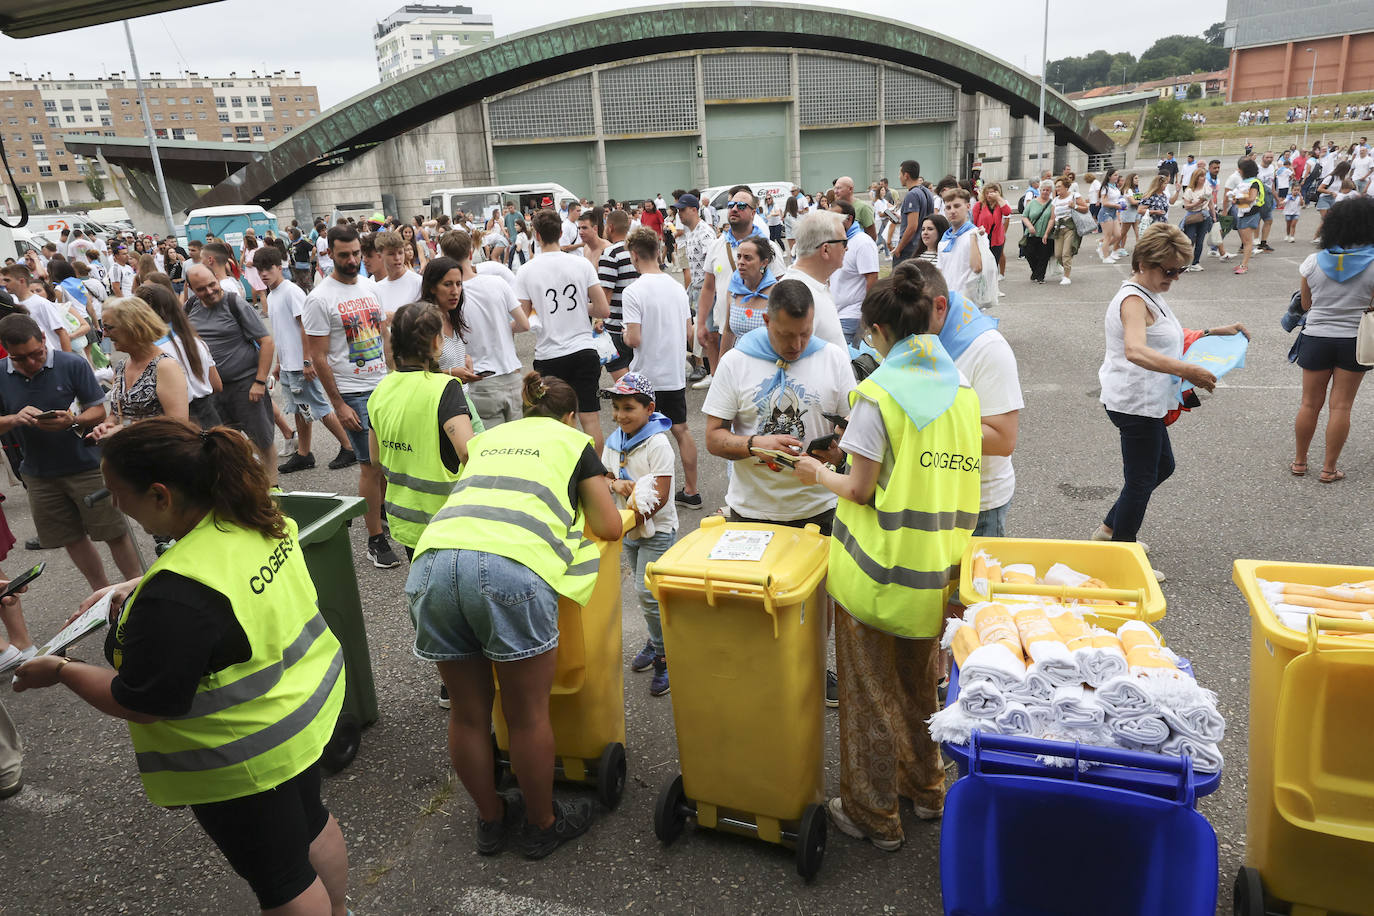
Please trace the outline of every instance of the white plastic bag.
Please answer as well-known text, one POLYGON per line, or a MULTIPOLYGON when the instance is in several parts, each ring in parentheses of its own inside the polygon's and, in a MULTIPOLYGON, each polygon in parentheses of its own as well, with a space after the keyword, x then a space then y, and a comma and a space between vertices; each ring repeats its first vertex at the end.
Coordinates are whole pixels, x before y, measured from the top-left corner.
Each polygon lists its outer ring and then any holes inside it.
POLYGON ((982 272, 974 275, 968 291, 968 298, 981 308, 988 308, 996 304, 999 298, 999 275, 997 262, 991 251, 987 235, 978 231, 976 240, 983 265, 982 272))
POLYGON ((616 359, 619 354, 609 332, 600 331, 593 334, 593 341, 601 364, 604 365, 616 359))

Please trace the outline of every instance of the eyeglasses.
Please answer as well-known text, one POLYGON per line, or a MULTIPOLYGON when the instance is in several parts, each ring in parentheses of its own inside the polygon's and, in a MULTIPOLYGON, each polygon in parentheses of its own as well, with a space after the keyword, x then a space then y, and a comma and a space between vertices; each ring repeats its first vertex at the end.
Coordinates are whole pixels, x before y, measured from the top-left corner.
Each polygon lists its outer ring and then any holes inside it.
POLYGON ((1186 272, 1187 267, 1173 268, 1165 268, 1159 267, 1164 277, 1170 279, 1174 279, 1186 272))
POLYGON ((751 204, 743 202, 731 201, 726 204, 726 209, 754 209, 751 204))
POLYGON ((839 245, 843 247, 847 247, 848 238, 841 238, 839 239, 832 239, 825 242, 822 244, 835 244, 839 245))

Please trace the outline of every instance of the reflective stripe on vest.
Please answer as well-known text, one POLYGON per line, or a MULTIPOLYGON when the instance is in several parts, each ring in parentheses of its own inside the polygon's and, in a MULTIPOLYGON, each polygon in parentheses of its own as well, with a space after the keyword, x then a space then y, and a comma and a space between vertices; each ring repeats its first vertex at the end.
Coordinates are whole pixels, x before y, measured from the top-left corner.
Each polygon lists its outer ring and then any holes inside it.
MULTIPOLYGON (((340 645, 317 609, 315 592, 293 521, 286 521, 287 536, 277 541, 208 514, 196 527, 156 560, 124 607, 114 635, 117 642, 136 613, 141 590, 161 572, 174 572, 224 595, 248 641, 252 657, 201 677, 189 710, 180 716, 149 723, 128 723, 140 774, 151 802, 165 806, 210 803, 255 794, 277 786, 315 764, 331 736, 344 698, 344 661, 340 645)), ((117 668, 123 661, 122 648, 116 655, 117 668)))
POLYGON ((962 552, 977 521, 980 494, 981 430, 977 397, 970 387, 961 388, 950 408, 919 431, 895 400, 877 384, 865 380, 856 393, 879 405, 891 449, 870 504, 862 506, 842 498, 837 507, 831 546, 827 589, 851 616, 876 629, 906 638, 937 637, 944 612, 944 590, 956 573, 962 552))
POLYGON ((448 386, 456 380, 451 377, 426 371, 400 371, 387 374, 368 398, 370 423, 378 441, 378 462, 382 466, 387 483, 383 507, 390 520, 392 536, 403 545, 413 548, 435 512, 443 505, 459 475, 448 470, 441 456, 441 433, 437 420, 439 405, 448 386))
POLYGON ((554 420, 535 417, 503 424, 471 439, 465 472, 420 539, 416 554, 432 549, 464 549, 494 553, 525 565, 559 593, 583 605, 595 587, 600 552, 592 541, 584 537, 582 511, 569 500, 568 485, 591 438, 554 420))

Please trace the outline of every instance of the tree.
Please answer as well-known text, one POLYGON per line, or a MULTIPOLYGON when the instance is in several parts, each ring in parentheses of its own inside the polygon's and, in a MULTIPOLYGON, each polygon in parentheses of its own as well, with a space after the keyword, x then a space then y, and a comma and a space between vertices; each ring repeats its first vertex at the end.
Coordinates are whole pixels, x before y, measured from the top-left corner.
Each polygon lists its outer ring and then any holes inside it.
POLYGON ((1186 96, 1188 100, 1197 100, 1202 98, 1203 87, 1198 83, 1193 83, 1188 86, 1186 96))
POLYGON ((1225 22, 1217 22, 1208 27, 1204 32, 1203 37, 1207 44, 1217 47, 1223 47, 1225 32, 1225 22))
POLYGON ((1158 143, 1175 143, 1195 139, 1196 129, 1191 120, 1184 120, 1184 107, 1181 102, 1171 99, 1166 99, 1151 103, 1147 108, 1143 133, 1144 138, 1147 142, 1158 143))
POLYGON ((106 193, 103 181, 94 168, 88 171, 85 182, 94 200, 100 202, 105 200, 106 193))

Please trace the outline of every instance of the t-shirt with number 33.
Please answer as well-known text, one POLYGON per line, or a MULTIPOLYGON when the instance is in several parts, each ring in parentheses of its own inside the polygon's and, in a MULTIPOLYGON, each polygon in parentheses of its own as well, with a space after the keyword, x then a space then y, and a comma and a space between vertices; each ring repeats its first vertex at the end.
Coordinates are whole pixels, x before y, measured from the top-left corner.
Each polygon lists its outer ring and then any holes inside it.
POLYGON ((547 360, 594 348, 589 310, 589 289, 599 284, 596 271, 584 256, 558 251, 546 251, 533 258, 516 275, 515 292, 522 305, 532 305, 541 322, 537 330, 534 359, 547 360))

